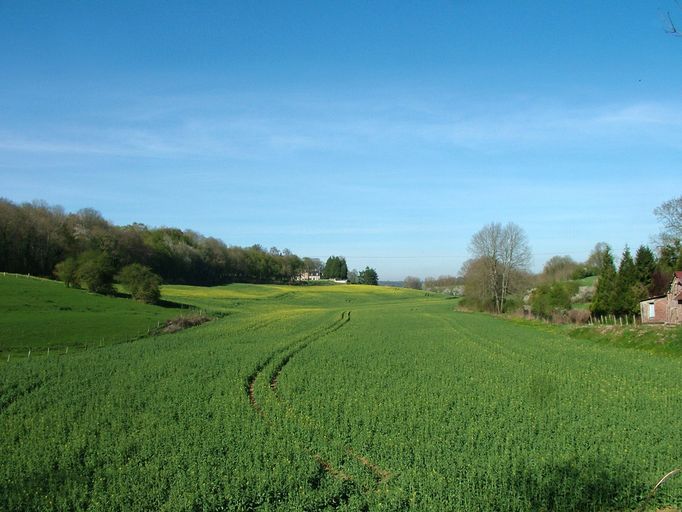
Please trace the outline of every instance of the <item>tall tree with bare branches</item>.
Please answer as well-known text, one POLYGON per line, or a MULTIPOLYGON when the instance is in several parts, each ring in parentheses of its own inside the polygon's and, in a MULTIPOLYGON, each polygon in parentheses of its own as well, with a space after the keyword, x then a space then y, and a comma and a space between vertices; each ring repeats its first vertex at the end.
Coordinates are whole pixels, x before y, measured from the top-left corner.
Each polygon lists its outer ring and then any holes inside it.
POLYGON ((527 270, 531 259, 531 252, 526 235, 522 228, 512 222, 504 226, 499 223, 492 223, 485 226, 472 237, 470 248, 473 258, 485 267, 487 292, 491 298, 496 312, 500 313, 504 311, 509 294, 515 290, 520 275, 527 270))
POLYGON ((659 236, 660 241, 662 245, 673 244, 682 241, 682 196, 664 202, 659 206, 654 209, 654 214, 663 225, 663 229, 659 236))

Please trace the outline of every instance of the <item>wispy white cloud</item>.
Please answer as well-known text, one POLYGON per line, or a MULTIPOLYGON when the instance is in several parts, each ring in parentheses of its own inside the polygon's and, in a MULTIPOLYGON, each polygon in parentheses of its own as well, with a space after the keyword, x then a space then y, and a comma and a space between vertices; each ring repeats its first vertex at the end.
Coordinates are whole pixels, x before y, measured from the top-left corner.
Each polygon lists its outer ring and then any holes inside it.
POLYGON ((640 103, 613 108, 593 119, 595 123, 618 126, 622 127, 627 126, 635 126, 656 125, 666 127, 682 127, 682 109, 680 105, 653 103, 640 103))
POLYGON ((114 147, 108 147, 96 144, 88 143, 77 143, 73 141, 55 139, 51 140, 46 140, 39 138, 32 138, 26 135, 5 134, 0 135, 0 150, 33 153, 58 153, 81 154, 91 154, 110 155, 120 153, 120 148, 114 147))
POLYGON ((600 143, 629 145, 643 142, 681 148, 682 142, 668 135, 682 127, 682 104, 647 102, 577 108, 526 101, 519 104, 461 105, 447 101, 440 110, 436 98, 428 108, 424 103, 385 99, 374 102, 323 101, 312 99, 307 105, 297 98, 290 102, 266 100, 259 108, 232 107, 223 100, 209 97, 173 103, 173 99, 153 101, 147 113, 137 105, 131 106, 131 115, 127 117, 119 110, 99 116, 96 123, 89 119, 80 124, 58 125, 42 125, 38 134, 35 130, 14 128, 7 120, 0 125, 0 151, 162 158, 197 157, 261 160, 314 151, 362 155, 388 149, 410 153, 421 149, 444 150, 465 148, 477 151, 499 151, 540 148, 589 146, 600 143))

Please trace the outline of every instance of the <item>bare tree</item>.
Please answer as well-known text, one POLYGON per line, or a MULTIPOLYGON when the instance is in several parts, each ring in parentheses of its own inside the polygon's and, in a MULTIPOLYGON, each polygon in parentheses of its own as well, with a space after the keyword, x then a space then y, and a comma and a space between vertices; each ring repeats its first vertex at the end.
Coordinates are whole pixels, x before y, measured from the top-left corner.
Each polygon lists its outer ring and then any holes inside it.
POLYGON ((460 273, 461 278, 464 284, 464 297, 467 304, 482 310, 489 310, 493 305, 493 300, 489 290, 488 265, 485 258, 478 258, 465 261, 461 268, 460 273))
POLYGON ((499 223, 491 223, 483 228, 472 237, 470 249, 474 259, 480 261, 485 267, 487 279, 487 292, 492 298, 496 312, 500 313, 504 311, 506 302, 509 294, 515 287, 515 278, 527 270, 531 259, 531 251, 525 233, 518 225, 511 223, 503 226, 499 223))
POLYGON ((542 280, 549 282, 564 281, 570 279, 573 274, 579 266, 569 255, 561 256, 557 256, 552 257, 545 263, 541 277, 542 280))
POLYGON ((664 245, 682 240, 682 196, 664 202, 659 206, 654 209, 654 213, 659 220, 663 225, 663 230, 660 235, 660 242, 664 245))
POLYGON ((670 11, 667 11, 664 16, 665 32, 677 37, 682 37, 682 33, 678 29, 671 15, 670 11))
POLYGON ((605 241, 596 243, 584 265, 585 269, 589 275, 598 275, 603 266, 607 254, 610 250, 609 246, 605 241))
POLYGON ((422 281, 418 277, 410 276, 406 276, 403 282, 403 287, 412 289, 421 290, 422 288, 422 281))

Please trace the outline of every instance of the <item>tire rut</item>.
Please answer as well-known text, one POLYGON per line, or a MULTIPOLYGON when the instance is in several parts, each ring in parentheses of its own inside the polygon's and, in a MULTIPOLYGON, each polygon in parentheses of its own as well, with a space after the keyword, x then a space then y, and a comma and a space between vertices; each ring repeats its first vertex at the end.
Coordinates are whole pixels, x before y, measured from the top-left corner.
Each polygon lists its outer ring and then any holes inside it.
MULTIPOLYGON (((285 357, 276 365, 278 374, 292 356, 313 342, 339 329, 350 320, 350 312, 347 316, 344 311, 340 320, 337 320, 330 325, 321 329, 317 329, 311 333, 302 337, 283 347, 274 351, 257 365, 247 378, 245 384, 246 395, 251 406, 264 421, 274 427, 273 422, 266 413, 261 405, 257 400, 255 394, 255 387, 256 381, 263 371, 279 354, 286 353, 285 357)), ((346 481, 353 481, 352 477, 343 471, 335 467, 318 453, 303 444, 298 443, 301 449, 312 457, 326 473, 339 480, 346 481)), ((272 376, 270 384, 272 385, 272 376)))
MULTIPOLYGON (((304 341, 295 342, 289 345, 290 349, 275 366, 270 376, 269 385, 270 389, 275 395, 278 401, 287 402, 278 391, 278 380, 284 368, 294 356, 309 346, 312 342, 320 339, 340 329, 351 320, 351 311, 341 313, 341 318, 323 331, 319 336, 312 337, 304 341)), ((370 472, 377 485, 381 485, 391 478, 393 474, 372 462, 365 456, 356 452, 351 446, 345 446, 345 452, 358 462, 370 472)), ((341 474, 343 480, 349 479, 348 475, 335 469, 327 462, 322 459, 318 453, 313 456, 323 468, 329 473, 336 477, 341 474)), ((263 417, 263 412, 261 406, 256 402, 254 394, 255 377, 249 387, 249 398, 252 405, 263 417)), ((274 357, 274 353, 273 355, 263 367, 270 363, 274 357)), ((279 354, 287 349, 278 351, 279 354)))

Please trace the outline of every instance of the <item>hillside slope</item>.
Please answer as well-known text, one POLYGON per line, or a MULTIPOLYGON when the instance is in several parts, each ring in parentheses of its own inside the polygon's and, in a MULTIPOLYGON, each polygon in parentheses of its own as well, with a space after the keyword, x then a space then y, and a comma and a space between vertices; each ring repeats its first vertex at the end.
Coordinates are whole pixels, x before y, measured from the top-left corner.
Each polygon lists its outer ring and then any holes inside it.
POLYGON ((179 315, 178 310, 143 304, 124 298, 107 297, 89 293, 83 290, 67 288, 60 282, 0 274, 0 357, 5 357, 10 353, 15 356, 26 355, 28 348, 33 352, 60 349, 102 345, 125 341, 146 333, 148 329, 156 327, 158 323, 179 315))

